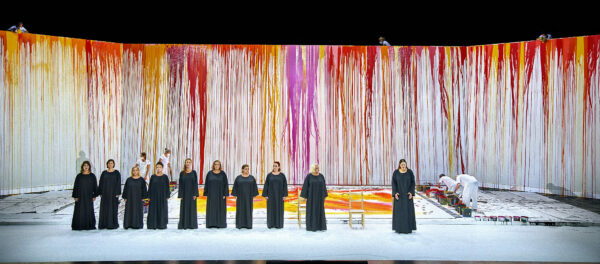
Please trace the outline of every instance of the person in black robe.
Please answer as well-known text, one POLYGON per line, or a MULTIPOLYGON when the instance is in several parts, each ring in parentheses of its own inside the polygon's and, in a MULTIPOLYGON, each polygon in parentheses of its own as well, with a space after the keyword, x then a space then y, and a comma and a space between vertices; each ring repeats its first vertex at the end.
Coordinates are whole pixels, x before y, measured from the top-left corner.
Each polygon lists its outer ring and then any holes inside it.
POLYGON ((405 160, 401 158, 398 169, 394 170, 392 178, 393 213, 393 218, 392 227, 395 232, 400 233, 410 233, 414 230, 416 230, 416 225, 414 205, 415 185, 415 178, 412 170, 408 169, 405 160))
POLYGON ((139 229, 143 228, 143 209, 144 201, 147 197, 147 192, 146 183, 140 174, 139 168, 136 165, 132 170, 132 176, 127 179, 123 191, 122 196, 125 202, 125 209, 123 225, 125 229, 131 228, 135 229, 139 229))
POLYGON ((212 170, 207 173, 204 184, 205 184, 203 196, 207 196, 206 211, 206 228, 227 228, 226 217, 227 211, 226 198, 229 194, 228 180, 226 174, 222 170, 220 161, 217 160, 213 162, 212 170))
POLYGON ((306 206, 306 230, 310 231, 327 230, 324 203, 326 197, 328 196, 325 179, 323 175, 319 173, 319 168, 318 164, 311 165, 311 173, 307 174, 302 189, 300 196, 307 199, 306 206))
POLYGON ((267 175, 264 185, 262 194, 267 200, 267 224, 268 228, 283 228, 284 220, 284 200, 288 195, 287 180, 285 174, 280 172, 280 162, 275 161, 273 165, 273 171, 267 175))
POLYGON ((119 195, 121 194, 121 176, 119 171, 114 169, 115 163, 113 159, 109 159, 107 162, 107 170, 102 172, 98 188, 98 193, 101 197, 98 229, 116 229, 119 227, 118 218, 119 195))
POLYGON ((156 174, 153 174, 150 178, 149 191, 148 189, 149 204, 147 220, 147 229, 166 229, 168 221, 168 200, 170 197, 169 179, 167 175, 163 174, 163 164, 159 161, 156 165, 156 174))
POLYGON ((96 176, 90 172, 91 166, 89 161, 84 161, 81 166, 81 172, 76 177, 73 189, 72 197, 74 198, 75 202, 72 221, 72 230, 87 230, 96 229, 95 225, 96 223, 93 204, 97 195, 97 183, 96 176))
POLYGON ((185 161, 184 170, 180 173, 179 180, 179 185, 178 198, 181 198, 180 205, 180 214, 178 226, 178 229, 198 229, 197 214, 197 202, 196 200, 199 195, 198 188, 198 177, 195 170, 192 170, 192 160, 188 158, 185 161))
POLYGON ((240 229, 245 228, 252 229, 253 213, 253 201, 254 197, 258 195, 258 189, 255 177, 249 174, 249 165, 246 164, 242 166, 242 174, 237 176, 234 182, 231 195, 236 197, 236 228, 240 229))

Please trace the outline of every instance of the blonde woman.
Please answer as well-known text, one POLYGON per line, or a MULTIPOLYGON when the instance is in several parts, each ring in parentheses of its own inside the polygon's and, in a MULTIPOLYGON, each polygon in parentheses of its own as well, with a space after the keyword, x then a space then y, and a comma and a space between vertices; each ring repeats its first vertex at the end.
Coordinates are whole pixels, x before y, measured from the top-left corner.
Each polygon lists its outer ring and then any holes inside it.
POLYGON ((178 226, 178 229, 198 229, 197 216, 197 204, 196 200, 199 194, 198 189, 198 177, 195 170, 192 169, 192 160, 188 157, 184 162, 184 168, 181 172, 179 178, 179 187, 178 198, 181 198, 180 207, 180 214, 178 226))
POLYGON ((227 228, 226 217, 226 212, 227 208, 226 203, 226 198, 229 194, 228 180, 226 175, 221 166, 221 162, 219 160, 215 160, 212 165, 212 170, 207 173, 205 180, 205 184, 203 196, 207 196, 206 211, 206 228, 227 228))
POLYGON ((147 198, 147 192, 146 183, 142 177, 141 177, 139 168, 136 166, 134 166, 131 171, 131 176, 127 179, 124 187, 122 196, 125 202, 125 209, 123 227, 126 229, 131 228, 135 229, 139 229, 143 228, 143 206, 144 202, 143 200, 147 198))
POLYGON ((309 231, 327 230, 324 204, 325 198, 328 196, 325 179, 323 175, 319 171, 319 164, 313 164, 310 169, 311 171, 305 178, 300 196, 307 199, 306 206, 306 229, 309 231))

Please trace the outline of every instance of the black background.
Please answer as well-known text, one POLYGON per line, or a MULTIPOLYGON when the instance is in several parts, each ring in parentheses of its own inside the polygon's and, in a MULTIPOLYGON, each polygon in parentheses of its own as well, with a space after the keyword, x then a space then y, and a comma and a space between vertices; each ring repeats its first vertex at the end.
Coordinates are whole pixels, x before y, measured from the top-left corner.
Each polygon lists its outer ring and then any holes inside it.
POLYGON ((219 6, 207 6, 207 2, 181 3, 163 1, 158 4, 154 2, 141 2, 136 6, 127 6, 117 3, 112 4, 84 2, 67 5, 38 6, 32 2, 18 3, 14 6, 4 6, 0 19, 0 29, 5 30, 19 21, 32 33, 125 43, 219 44, 378 45, 378 36, 384 36, 393 45, 460 46, 489 44, 533 40, 542 33, 550 33, 555 38, 600 34, 600 17, 594 7, 581 3, 561 2, 562 6, 550 8, 541 8, 549 3, 525 7, 520 3, 501 3, 493 2, 495 6, 482 6, 476 3, 439 5, 432 2, 423 3, 419 6, 405 6, 404 2, 385 2, 363 1, 361 5, 345 2, 326 7, 321 3, 295 2, 280 2, 276 4, 262 4, 254 3, 241 6, 235 3, 223 3, 219 6))

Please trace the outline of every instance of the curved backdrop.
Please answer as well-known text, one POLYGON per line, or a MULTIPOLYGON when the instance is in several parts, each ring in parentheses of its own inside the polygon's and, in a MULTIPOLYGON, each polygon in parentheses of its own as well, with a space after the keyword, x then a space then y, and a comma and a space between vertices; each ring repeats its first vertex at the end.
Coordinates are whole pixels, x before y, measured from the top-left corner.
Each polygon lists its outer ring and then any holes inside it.
POLYGON ((476 176, 483 186, 599 198, 600 154, 600 35, 536 41, 463 47, 407 46, 185 45, 155 44, 127 44, 0 31, 0 173, 0 188, 2 194, 71 188, 81 160, 89 159, 98 178, 107 159, 114 158, 125 179, 142 150, 155 163, 165 147, 171 148, 174 174, 178 174, 186 157, 192 158, 195 170, 203 177, 215 159, 221 160, 231 182, 246 162, 253 173, 262 184, 274 160, 280 161, 290 184, 301 184, 311 163, 318 163, 329 185, 390 185, 392 172, 404 157, 420 183, 434 182, 440 173, 453 175, 467 173, 476 176))

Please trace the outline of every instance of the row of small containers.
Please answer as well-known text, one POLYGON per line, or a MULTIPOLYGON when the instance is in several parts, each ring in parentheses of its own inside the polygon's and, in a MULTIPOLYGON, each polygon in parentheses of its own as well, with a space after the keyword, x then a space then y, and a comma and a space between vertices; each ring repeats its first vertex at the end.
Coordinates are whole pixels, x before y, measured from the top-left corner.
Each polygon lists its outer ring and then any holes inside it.
MULTIPOLYGON (((459 197, 454 193, 443 190, 434 185, 417 185, 416 187, 417 191, 421 192, 425 192, 429 198, 435 198, 441 205, 445 205, 449 206, 454 207, 459 214, 464 217, 472 217, 472 209, 470 208, 460 201, 459 197)), ((475 220, 480 221, 491 221, 503 223, 513 223, 513 221, 517 222, 528 223, 530 218, 526 216, 483 216, 477 215, 474 216, 475 220)))

